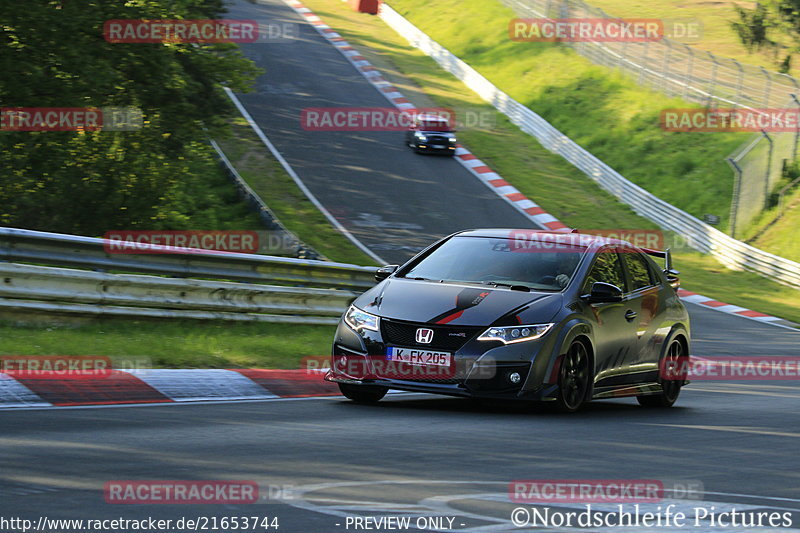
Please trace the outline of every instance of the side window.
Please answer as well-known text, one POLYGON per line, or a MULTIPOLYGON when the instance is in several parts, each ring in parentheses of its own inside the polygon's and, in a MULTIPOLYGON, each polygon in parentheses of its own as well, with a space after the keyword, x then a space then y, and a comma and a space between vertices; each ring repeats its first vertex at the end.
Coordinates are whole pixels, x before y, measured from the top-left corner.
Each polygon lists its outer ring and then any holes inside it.
POLYGON ((647 260, 639 253, 632 250, 627 250, 622 255, 626 264, 627 269, 630 276, 631 286, 632 291, 653 285, 650 271, 648 267, 647 260))
POLYGON ((586 279, 583 289, 583 293, 589 293, 593 284, 597 282, 609 283, 618 287, 624 291, 625 285, 622 268, 618 254, 610 249, 606 249, 597 254, 595 262, 590 271, 586 279))

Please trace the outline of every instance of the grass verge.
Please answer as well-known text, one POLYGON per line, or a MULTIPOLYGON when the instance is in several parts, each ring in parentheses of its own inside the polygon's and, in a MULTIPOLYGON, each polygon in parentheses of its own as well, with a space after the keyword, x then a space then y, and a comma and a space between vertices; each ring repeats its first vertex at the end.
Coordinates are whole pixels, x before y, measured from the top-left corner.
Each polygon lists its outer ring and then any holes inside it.
POLYGON ((300 368, 301 357, 329 354, 336 326, 254 323, 233 323, 172 320, 166 321, 135 321, 112 319, 75 326, 18 325, 7 322, 0 322, 0 354, 17 355, 89 355, 143 358, 149 368, 300 368))
POLYGON ((297 235, 299 239, 325 256, 330 260, 363 265, 373 265, 374 261, 361 251, 330 223, 327 219, 300 190, 278 161, 274 159, 265 146, 243 118, 237 118, 232 121, 230 138, 218 139, 219 145, 242 177, 262 199, 285 227, 297 235))

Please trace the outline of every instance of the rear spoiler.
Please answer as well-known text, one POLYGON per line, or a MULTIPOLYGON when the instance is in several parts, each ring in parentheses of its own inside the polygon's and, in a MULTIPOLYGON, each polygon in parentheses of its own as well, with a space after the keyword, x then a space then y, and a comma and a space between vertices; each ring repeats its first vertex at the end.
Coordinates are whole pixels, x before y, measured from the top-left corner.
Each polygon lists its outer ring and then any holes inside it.
POLYGON ((669 247, 663 251, 641 248, 646 254, 651 256, 665 259, 665 266, 663 270, 664 274, 665 274, 670 285, 676 290, 680 287, 679 271, 673 269, 671 254, 669 247))

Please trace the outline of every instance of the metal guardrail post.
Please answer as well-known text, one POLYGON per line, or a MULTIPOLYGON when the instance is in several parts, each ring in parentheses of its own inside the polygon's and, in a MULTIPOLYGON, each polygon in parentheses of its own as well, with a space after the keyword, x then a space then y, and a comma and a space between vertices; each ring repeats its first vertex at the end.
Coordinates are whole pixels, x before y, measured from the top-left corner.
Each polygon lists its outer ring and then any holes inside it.
POLYGON ((770 99, 771 93, 772 79, 767 70, 762 67, 764 66, 759 66, 760 69, 767 81, 765 92, 764 101, 764 107, 770 108, 770 99))
MULTIPOLYGON (((743 97, 742 91, 744 79, 744 70, 740 62, 734 59, 732 61, 736 66, 739 72, 739 75, 737 81, 737 85, 736 89, 737 99, 741 100, 743 97)), ((734 102, 734 108, 738 102, 734 102)))
POLYGON ((714 91, 716 87, 718 69, 719 65, 716 58, 714 54, 710 52, 706 52, 709 57, 713 63, 713 67, 710 81, 711 85, 708 91, 708 100, 707 107, 711 107, 713 105, 714 95, 714 91))
POLYGON ((738 209, 739 196, 741 188, 742 170, 732 157, 726 158, 726 160, 733 169, 735 178, 734 181, 734 186, 732 194, 730 210, 730 236, 735 238, 738 209))
POLYGON ((764 177, 764 203, 763 208, 765 209, 769 206, 770 184, 770 178, 772 166, 772 161, 774 149, 774 141, 765 130, 761 130, 761 134, 765 137, 769 145, 767 165, 764 177))
POLYGON ((793 153, 792 157, 793 161, 797 161, 798 149, 798 143, 800 143, 800 101, 795 93, 791 93, 791 97, 793 101, 797 106, 796 112, 798 116, 797 125, 795 129, 795 133, 793 145, 793 153))
POLYGON ((693 73, 694 53, 693 49, 687 45, 683 44, 688 54, 689 58, 687 62, 687 68, 686 79, 683 90, 682 98, 687 99, 688 91, 691 84, 692 77, 693 73))

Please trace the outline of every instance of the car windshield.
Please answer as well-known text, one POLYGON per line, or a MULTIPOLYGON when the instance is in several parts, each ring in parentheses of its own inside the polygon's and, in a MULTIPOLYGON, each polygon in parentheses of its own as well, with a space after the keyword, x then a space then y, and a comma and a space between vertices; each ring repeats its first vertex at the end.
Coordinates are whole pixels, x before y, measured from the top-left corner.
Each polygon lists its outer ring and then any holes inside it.
POLYGON ((456 236, 443 244, 402 275, 402 277, 440 281, 477 283, 501 286, 521 286, 537 290, 561 291, 569 284, 585 251, 584 247, 564 244, 554 245, 546 241, 528 241, 521 243, 511 238, 496 238, 456 236))
POLYGON ((418 129, 425 131, 434 131, 447 132, 451 131, 451 129, 448 122, 444 120, 425 120, 419 122, 418 129))

